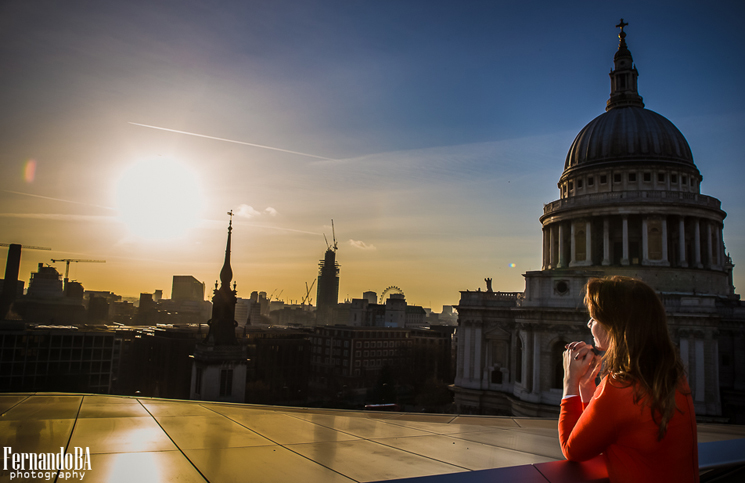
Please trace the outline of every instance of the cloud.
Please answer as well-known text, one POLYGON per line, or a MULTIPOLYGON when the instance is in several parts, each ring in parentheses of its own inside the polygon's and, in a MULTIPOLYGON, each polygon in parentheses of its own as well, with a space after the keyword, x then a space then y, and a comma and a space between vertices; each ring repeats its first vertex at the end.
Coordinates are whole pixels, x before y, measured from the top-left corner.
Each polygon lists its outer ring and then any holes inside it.
POLYGON ((260 216, 263 214, 266 214, 272 216, 277 216, 277 210, 271 207, 268 207, 262 211, 259 211, 250 206, 245 204, 241 204, 236 212, 236 216, 246 218, 248 219, 260 216))
POLYGON ((237 213, 236 211, 236 216, 246 218, 250 218, 261 215, 261 213, 250 206, 245 204, 241 204, 238 208, 237 213))
POLYGON ((354 247, 363 250, 372 250, 370 251, 377 250, 375 246, 371 244, 369 245, 365 243, 362 241, 357 240, 349 239, 349 244, 354 247))

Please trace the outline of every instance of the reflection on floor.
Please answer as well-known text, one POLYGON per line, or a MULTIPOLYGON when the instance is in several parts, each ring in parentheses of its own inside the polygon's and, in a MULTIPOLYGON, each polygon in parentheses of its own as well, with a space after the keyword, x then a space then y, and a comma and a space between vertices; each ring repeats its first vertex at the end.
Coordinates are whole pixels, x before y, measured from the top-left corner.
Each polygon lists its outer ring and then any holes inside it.
MULTIPOLYGON (((45 393, 13 394, 0 394, 0 446, 12 448, 12 453, 59 453, 61 447, 70 453, 76 447, 89 449, 91 470, 84 475, 84 482, 234 482, 238 481, 297 482, 373 481, 470 471, 545 462, 563 459, 558 443, 556 420, 520 418, 345 411, 94 395, 45 393)), ((699 442, 745 438, 745 426, 699 424, 699 442)), ((10 481, 11 469, 5 470, 0 465, 0 481, 10 481)))

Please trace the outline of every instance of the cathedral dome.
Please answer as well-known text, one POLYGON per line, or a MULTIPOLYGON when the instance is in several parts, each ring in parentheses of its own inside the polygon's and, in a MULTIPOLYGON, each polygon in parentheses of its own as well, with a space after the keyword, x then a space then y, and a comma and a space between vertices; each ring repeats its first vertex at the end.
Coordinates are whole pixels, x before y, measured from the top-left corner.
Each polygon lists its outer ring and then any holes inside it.
POLYGON ((694 166, 693 157, 689 146, 683 134, 666 118, 650 110, 637 106, 613 107, 594 119, 583 128, 576 137, 567 155, 564 170, 568 170, 608 162, 624 162, 643 161, 647 162, 680 163, 690 167, 694 166))

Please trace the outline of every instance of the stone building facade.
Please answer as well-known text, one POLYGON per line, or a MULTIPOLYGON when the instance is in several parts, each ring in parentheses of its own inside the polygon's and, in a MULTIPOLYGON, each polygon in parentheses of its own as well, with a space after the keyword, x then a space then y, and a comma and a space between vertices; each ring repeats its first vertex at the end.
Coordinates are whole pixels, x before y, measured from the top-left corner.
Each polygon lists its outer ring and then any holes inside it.
POLYGON ((563 373, 561 355, 567 341, 591 339, 586 324, 589 317, 582 303, 583 288, 588 278, 615 274, 642 278, 658 292, 667 310, 671 332, 687 370, 697 415, 741 420, 745 390, 745 309, 734 289, 732 278, 733 264, 722 241, 725 214, 718 199, 700 193, 701 176, 684 135, 667 119, 645 108, 637 89, 638 72, 626 43, 622 22, 619 46, 611 73, 611 94, 604 112, 579 132, 570 149, 558 184, 560 199, 545 205, 541 221, 543 245, 542 270, 525 273, 525 293, 492 292, 489 281, 487 291, 464 291, 459 304, 458 353, 454 400, 459 411, 487 414, 558 415, 563 373))

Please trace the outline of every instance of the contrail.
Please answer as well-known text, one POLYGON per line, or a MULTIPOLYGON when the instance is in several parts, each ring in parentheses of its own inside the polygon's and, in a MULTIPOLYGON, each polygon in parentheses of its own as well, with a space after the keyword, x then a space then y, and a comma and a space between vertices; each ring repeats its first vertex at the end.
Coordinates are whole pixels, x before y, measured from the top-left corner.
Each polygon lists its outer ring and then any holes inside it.
POLYGON ((44 199, 62 202, 68 203, 79 204, 87 206, 91 206, 105 209, 110 210, 114 210, 114 208, 90 203, 69 200, 61 199, 39 195, 2 189, 1 191, 14 194, 44 199))
POLYGON ((132 122, 128 124, 154 129, 204 138, 244 145, 256 147, 288 153, 309 157, 325 160, 333 160, 335 159, 294 151, 273 147, 230 139, 217 137, 206 135, 183 131, 161 127, 132 122))

